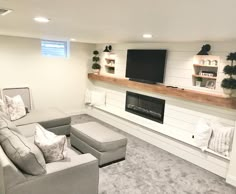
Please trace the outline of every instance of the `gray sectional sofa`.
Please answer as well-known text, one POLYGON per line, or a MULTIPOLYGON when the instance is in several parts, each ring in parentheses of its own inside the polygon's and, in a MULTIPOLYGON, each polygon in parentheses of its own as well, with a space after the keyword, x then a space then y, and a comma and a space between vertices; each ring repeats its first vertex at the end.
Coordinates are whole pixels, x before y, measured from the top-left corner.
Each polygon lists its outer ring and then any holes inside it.
POLYGON ((41 125, 46 129, 57 134, 58 135, 69 135, 70 133, 70 127, 71 119, 70 117, 60 110, 56 108, 40 109, 33 109, 32 106, 31 92, 29 87, 20 87, 16 88, 2 88, 0 97, 5 101, 4 95, 5 96, 6 95, 10 97, 13 97, 17 95, 20 95, 24 103, 25 107, 27 107, 28 112, 25 116, 20 119, 13 121, 16 126, 22 126, 27 124, 38 123, 41 125))
MULTIPOLYGON (((0 145, 0 194, 76 194, 98 194, 98 187, 99 173, 98 162, 96 158, 90 154, 82 154, 80 155, 72 149, 68 148, 68 155, 66 159, 56 162, 46 164, 47 173, 42 175, 36 176, 29 175, 19 170, 7 156, 0 145)), ((14 122, 21 134, 26 137, 29 141, 34 142, 34 134, 38 123, 47 129, 58 134, 63 134, 68 135, 70 131, 70 126, 71 118, 57 109, 50 109, 46 110, 33 110, 24 117, 14 122)))
POLYGON ((16 126, 23 126, 28 124, 37 123, 38 123, 46 129, 58 135, 69 135, 70 133, 70 129, 71 117, 67 115, 63 112, 60 110, 56 108, 51 108, 47 109, 36 109, 32 110, 25 116, 13 122, 16 126))

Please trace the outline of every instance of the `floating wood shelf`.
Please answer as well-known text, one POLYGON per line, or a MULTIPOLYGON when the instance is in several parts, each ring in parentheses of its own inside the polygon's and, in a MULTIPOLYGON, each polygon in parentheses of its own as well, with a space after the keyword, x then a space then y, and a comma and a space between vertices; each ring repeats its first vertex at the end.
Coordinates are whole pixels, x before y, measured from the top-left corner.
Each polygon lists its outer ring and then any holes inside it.
POLYGON ((151 92, 162 94, 169 96, 176 97, 181 99, 188 100, 198 103, 202 103, 226 108, 235 109, 236 109, 236 98, 228 98, 220 95, 205 93, 197 91, 184 89, 174 88, 170 88, 160 84, 148 84, 127 80, 129 79, 122 78, 118 78, 110 76, 99 75, 93 74, 88 74, 88 78, 92 80, 102 81, 107 82, 113 84, 124 86, 130 88, 151 92))
POLYGON ((218 66, 206 65, 194 64, 195 67, 207 67, 218 68, 218 66))
POLYGON ((216 80, 218 78, 216 77, 206 76, 193 74, 193 77, 197 77, 209 79, 213 79, 216 80))

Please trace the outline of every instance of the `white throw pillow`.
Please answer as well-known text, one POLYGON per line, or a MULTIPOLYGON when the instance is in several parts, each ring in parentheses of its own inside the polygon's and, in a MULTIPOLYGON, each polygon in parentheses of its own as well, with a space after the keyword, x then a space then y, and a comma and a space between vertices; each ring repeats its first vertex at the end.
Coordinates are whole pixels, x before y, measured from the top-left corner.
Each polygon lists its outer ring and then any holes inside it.
POLYGON ((106 93, 104 91, 88 90, 87 88, 85 95, 85 103, 88 104, 92 105, 93 106, 100 106, 105 105, 106 97, 106 93))
POLYGON ((34 141, 37 146, 39 147, 43 154, 45 158, 46 162, 52 162, 64 159, 66 157, 67 139, 65 135, 60 135, 58 136, 53 133, 46 130, 42 127, 40 126, 36 126, 35 137, 34 141))
POLYGON ((232 148, 232 144, 234 133, 234 127, 232 126, 225 126, 220 123, 216 121, 210 123, 213 130, 213 131, 209 144, 209 149, 210 149, 223 155, 224 156, 228 157, 230 154, 229 154, 232 148))
POLYGON ((13 97, 5 96, 7 107, 7 111, 9 115, 11 120, 13 121, 21 118, 26 115, 26 112, 24 103, 20 95, 18 95, 13 97))
POLYGON ((198 146, 203 151, 205 151, 207 149, 212 132, 212 129, 205 119, 201 118, 198 122, 196 126, 195 131, 194 139, 196 146, 198 146))
POLYGON ((105 92, 101 91, 92 91, 91 94, 91 104, 94 106, 98 106, 105 105, 105 102, 106 96, 105 92))

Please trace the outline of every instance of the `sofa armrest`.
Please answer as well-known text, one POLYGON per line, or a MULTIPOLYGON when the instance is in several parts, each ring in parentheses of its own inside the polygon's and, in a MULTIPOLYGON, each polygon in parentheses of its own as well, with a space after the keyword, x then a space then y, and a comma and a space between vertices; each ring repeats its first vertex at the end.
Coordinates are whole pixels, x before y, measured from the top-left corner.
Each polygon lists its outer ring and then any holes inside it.
POLYGON ((80 168, 84 168, 89 165, 92 165, 92 163, 97 163, 97 160, 93 155, 89 154, 84 154, 80 155, 77 155, 77 157, 69 158, 69 157, 57 162, 48 163, 46 166, 47 170, 47 175, 54 174, 52 173, 57 173, 63 171, 68 170, 68 169, 80 166, 80 168))
POLYGON ((4 177, 3 174, 3 168, 1 160, 0 161, 0 193, 5 193, 4 177))
POLYGON ((98 192, 99 173, 98 162, 96 158, 90 154, 83 154, 81 155, 77 155, 67 159, 57 162, 47 164, 47 174, 39 176, 27 176, 28 180, 24 183, 18 185, 7 192, 7 194, 24 194, 28 193, 33 194, 43 194, 41 193, 50 194, 97 194, 98 192))
POLYGON ((3 150, 1 146, 0 147, 0 190, 1 192, 0 193, 5 193, 1 191, 5 189, 6 190, 9 188, 18 184, 26 181, 26 179, 24 175, 22 173, 12 162, 7 156, 3 150))

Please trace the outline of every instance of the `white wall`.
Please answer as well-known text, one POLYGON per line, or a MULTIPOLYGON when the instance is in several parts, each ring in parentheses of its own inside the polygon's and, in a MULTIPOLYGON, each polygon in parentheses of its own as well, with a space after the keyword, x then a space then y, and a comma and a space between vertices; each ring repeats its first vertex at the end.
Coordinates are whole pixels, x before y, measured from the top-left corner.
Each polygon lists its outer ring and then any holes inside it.
POLYGON ((66 59, 62 58, 44 57, 41 54, 40 39, 23 38, 6 36, 0 36, 0 88, 8 87, 23 86, 27 85, 31 88, 33 97, 33 103, 35 108, 57 107, 69 113, 78 112, 84 108, 84 92, 86 88, 88 67, 90 66, 91 61, 90 60, 92 51, 96 45, 91 44, 77 43, 71 43, 70 58, 66 59))

